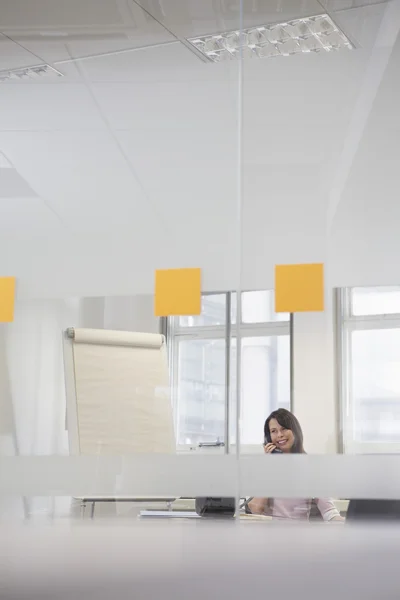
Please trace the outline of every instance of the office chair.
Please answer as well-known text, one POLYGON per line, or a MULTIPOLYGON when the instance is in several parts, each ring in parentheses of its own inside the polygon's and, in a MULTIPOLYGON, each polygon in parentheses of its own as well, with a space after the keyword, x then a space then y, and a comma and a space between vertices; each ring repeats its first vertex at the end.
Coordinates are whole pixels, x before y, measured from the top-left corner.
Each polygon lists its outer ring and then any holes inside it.
POLYGON ((362 521, 387 522, 400 521, 400 500, 378 500, 356 499, 351 499, 347 511, 346 522, 364 522, 362 521))

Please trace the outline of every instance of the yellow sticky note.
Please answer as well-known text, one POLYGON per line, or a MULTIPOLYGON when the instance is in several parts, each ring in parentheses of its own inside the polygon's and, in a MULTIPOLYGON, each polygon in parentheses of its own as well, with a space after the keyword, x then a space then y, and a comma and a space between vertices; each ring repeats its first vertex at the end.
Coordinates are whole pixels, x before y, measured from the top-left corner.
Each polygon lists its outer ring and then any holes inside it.
POLYGON ((275 311, 287 313, 319 311, 324 311, 324 268, 323 264, 299 264, 297 265, 277 265, 275 268, 275 311))
POLYGON ((15 286, 15 277, 0 277, 0 322, 4 323, 13 321, 14 317, 15 286))
POLYGON ((186 268, 182 269, 157 270, 155 276, 155 315, 161 317, 171 316, 196 315, 201 315, 201 269, 197 268, 186 268))

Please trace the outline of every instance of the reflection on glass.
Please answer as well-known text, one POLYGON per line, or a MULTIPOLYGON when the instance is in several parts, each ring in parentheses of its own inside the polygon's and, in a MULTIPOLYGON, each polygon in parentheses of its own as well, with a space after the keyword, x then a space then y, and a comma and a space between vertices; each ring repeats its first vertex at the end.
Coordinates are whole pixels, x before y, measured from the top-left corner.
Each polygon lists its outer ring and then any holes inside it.
POLYGON ((351 298, 352 314, 358 316, 379 315, 400 313, 400 287, 373 287, 353 288, 351 291, 351 298))
POLYGON ((276 313, 274 305, 274 295, 273 291, 253 291, 242 293, 242 323, 257 323, 279 321, 286 321, 290 319, 288 313, 276 313))
MULTIPOLYGON (((274 292, 271 290, 262 290, 260 291, 248 291, 242 293, 242 323, 246 323, 250 324, 255 323, 265 323, 281 321, 289 321, 289 313, 276 313, 274 303, 274 292)), ((236 315, 237 309, 236 296, 235 292, 232 296, 231 309, 232 323, 236 323, 236 315)))
MULTIPOLYGON (((260 445, 263 440, 263 428, 265 420, 270 413, 278 408, 290 408, 290 339, 288 334, 280 336, 259 336, 242 338, 242 352, 241 359, 242 363, 241 418, 241 444, 246 445, 260 445)), ((236 340, 233 338, 231 346, 231 397, 235 398, 236 382, 236 340)), ((231 414, 230 440, 233 444, 235 440, 235 415, 231 414)))
POLYGON ((352 361, 353 429, 354 440, 361 442, 400 442, 400 329, 378 329, 353 332, 351 339, 352 361))
MULTIPOLYGON (((271 290, 260 290, 258 291, 247 291, 242 293, 242 322, 251 324, 254 323, 264 323, 282 321, 289 321, 289 313, 276 313, 274 305, 274 292, 271 290)), ((202 296, 202 308, 201 315, 197 316, 183 316, 179 317, 179 327, 202 327, 220 325, 225 324, 226 318, 226 304, 227 294, 207 294, 202 296)), ((231 322, 235 324, 237 307, 236 298, 236 292, 231 294, 231 322)))
POLYGON ((205 340, 180 341, 178 350, 177 397, 177 440, 178 444, 196 445, 200 442, 215 442, 218 438, 222 441, 224 437, 225 407, 225 340, 205 340))
POLYGON ((201 315, 195 316, 183 316, 179 317, 179 327, 195 327, 219 325, 223 325, 226 320, 226 294, 210 294, 202 296, 202 302, 201 315))
MULTIPOLYGON (((196 446, 201 442, 225 441, 226 403, 226 384, 229 367, 230 389, 230 442, 235 440, 236 399, 235 394, 236 344, 235 340, 236 328, 231 331, 232 340, 230 356, 226 356, 229 331, 226 319, 226 301, 231 297, 233 318, 236 310, 236 293, 204 295, 202 316, 171 319, 169 342, 172 358, 172 378, 174 382, 174 403, 178 445, 196 446)), ((288 314, 274 314, 274 296, 272 291, 243 292, 243 303, 241 332, 242 336, 243 404, 243 444, 258 444, 262 443, 262 425, 270 411, 279 406, 290 407, 290 370, 289 329, 288 314)))

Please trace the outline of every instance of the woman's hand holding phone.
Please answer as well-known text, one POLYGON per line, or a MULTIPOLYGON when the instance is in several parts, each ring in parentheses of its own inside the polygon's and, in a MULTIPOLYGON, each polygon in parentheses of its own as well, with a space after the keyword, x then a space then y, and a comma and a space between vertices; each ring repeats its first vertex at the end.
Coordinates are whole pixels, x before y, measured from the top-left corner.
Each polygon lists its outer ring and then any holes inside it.
POLYGON ((276 448, 276 446, 274 444, 270 443, 266 443, 264 446, 264 452, 268 454, 268 453, 272 453, 276 448))

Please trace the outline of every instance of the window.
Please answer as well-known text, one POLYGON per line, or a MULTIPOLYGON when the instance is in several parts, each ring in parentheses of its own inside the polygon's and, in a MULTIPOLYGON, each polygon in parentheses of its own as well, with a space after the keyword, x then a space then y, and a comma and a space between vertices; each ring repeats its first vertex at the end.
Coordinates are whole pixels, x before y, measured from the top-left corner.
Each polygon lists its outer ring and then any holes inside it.
MULTIPOLYGON (((236 293, 206 294, 202 299, 202 312, 200 316, 190 317, 175 317, 168 320, 168 336, 177 441, 178 446, 195 446, 203 442, 226 442, 226 432, 229 425, 229 443, 235 442, 236 330, 236 293), (226 412, 229 405, 229 418, 226 412)), ((242 292, 242 312, 240 328, 241 337, 242 403, 241 444, 261 446, 263 423, 270 412, 279 407, 290 408, 290 330, 289 315, 274 313, 273 293, 269 291, 242 292)))
POLYGON ((345 452, 396 452, 400 450, 400 287, 348 288, 341 292, 343 323, 342 350, 342 409, 343 443, 345 452))

